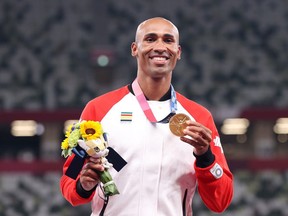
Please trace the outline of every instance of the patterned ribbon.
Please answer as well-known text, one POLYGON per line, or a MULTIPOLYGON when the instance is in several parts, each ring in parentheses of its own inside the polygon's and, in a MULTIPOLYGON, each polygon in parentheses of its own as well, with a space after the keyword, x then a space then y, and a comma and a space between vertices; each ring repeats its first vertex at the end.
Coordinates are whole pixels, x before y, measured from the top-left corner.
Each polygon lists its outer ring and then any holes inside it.
POLYGON ((177 103, 176 94, 174 89, 172 85, 171 86, 171 93, 170 108, 170 112, 165 118, 160 121, 157 121, 148 103, 144 94, 141 89, 137 80, 135 79, 132 84, 132 88, 135 95, 144 113, 149 121, 155 123, 168 123, 171 117, 176 114, 177 108, 177 103))

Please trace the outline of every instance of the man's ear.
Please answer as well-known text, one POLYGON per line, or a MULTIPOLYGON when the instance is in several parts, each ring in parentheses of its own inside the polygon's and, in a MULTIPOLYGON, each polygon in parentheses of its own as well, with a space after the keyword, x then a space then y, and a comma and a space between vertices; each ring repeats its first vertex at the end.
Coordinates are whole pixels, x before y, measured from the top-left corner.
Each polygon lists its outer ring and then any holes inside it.
POLYGON ((131 54, 134 58, 137 54, 137 47, 136 42, 133 42, 131 45, 131 54))
POLYGON ((182 49, 180 45, 178 47, 178 58, 176 59, 180 60, 181 58, 182 49))

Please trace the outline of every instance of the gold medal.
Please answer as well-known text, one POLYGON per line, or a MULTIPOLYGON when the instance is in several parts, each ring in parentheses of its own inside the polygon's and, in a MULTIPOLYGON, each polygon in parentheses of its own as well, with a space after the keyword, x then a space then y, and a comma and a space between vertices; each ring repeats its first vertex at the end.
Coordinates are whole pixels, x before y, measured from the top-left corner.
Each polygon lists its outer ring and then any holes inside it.
POLYGON ((186 121, 190 119, 186 114, 184 114, 180 113, 175 115, 170 119, 169 124, 170 131, 175 135, 180 137, 183 136, 184 136, 183 129, 185 129, 187 126, 186 121))

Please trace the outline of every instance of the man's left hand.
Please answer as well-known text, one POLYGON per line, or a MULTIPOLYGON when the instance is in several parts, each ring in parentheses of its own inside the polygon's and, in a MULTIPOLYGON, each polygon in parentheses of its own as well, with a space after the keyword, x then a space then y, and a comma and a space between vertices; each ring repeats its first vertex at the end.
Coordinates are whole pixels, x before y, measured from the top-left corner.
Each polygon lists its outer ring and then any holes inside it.
POLYGON ((185 123, 187 123, 187 127, 183 130, 183 133, 186 135, 179 138, 183 141, 191 145, 195 148, 194 151, 195 154, 199 156, 200 155, 204 154, 208 149, 211 141, 212 139, 212 131, 206 127, 199 123, 194 121, 189 120, 185 123))

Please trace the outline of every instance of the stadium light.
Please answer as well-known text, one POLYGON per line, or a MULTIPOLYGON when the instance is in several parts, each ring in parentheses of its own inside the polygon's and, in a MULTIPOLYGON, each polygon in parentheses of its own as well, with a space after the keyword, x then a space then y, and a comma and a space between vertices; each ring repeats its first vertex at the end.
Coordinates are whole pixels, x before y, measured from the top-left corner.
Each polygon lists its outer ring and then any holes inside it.
POLYGON ((288 134, 288 118, 278 118, 276 121, 275 126, 274 124, 273 131, 277 134, 288 134))
POLYGON ((11 123, 11 133, 13 136, 20 137, 20 136, 24 137, 28 137, 38 135, 42 135, 44 132, 44 126, 41 124, 40 124, 33 120, 16 120, 11 123))
POLYGON ((228 118, 223 121, 223 124, 221 128, 221 132, 226 135, 241 135, 246 134, 248 128, 250 123, 248 119, 244 118, 228 118))

